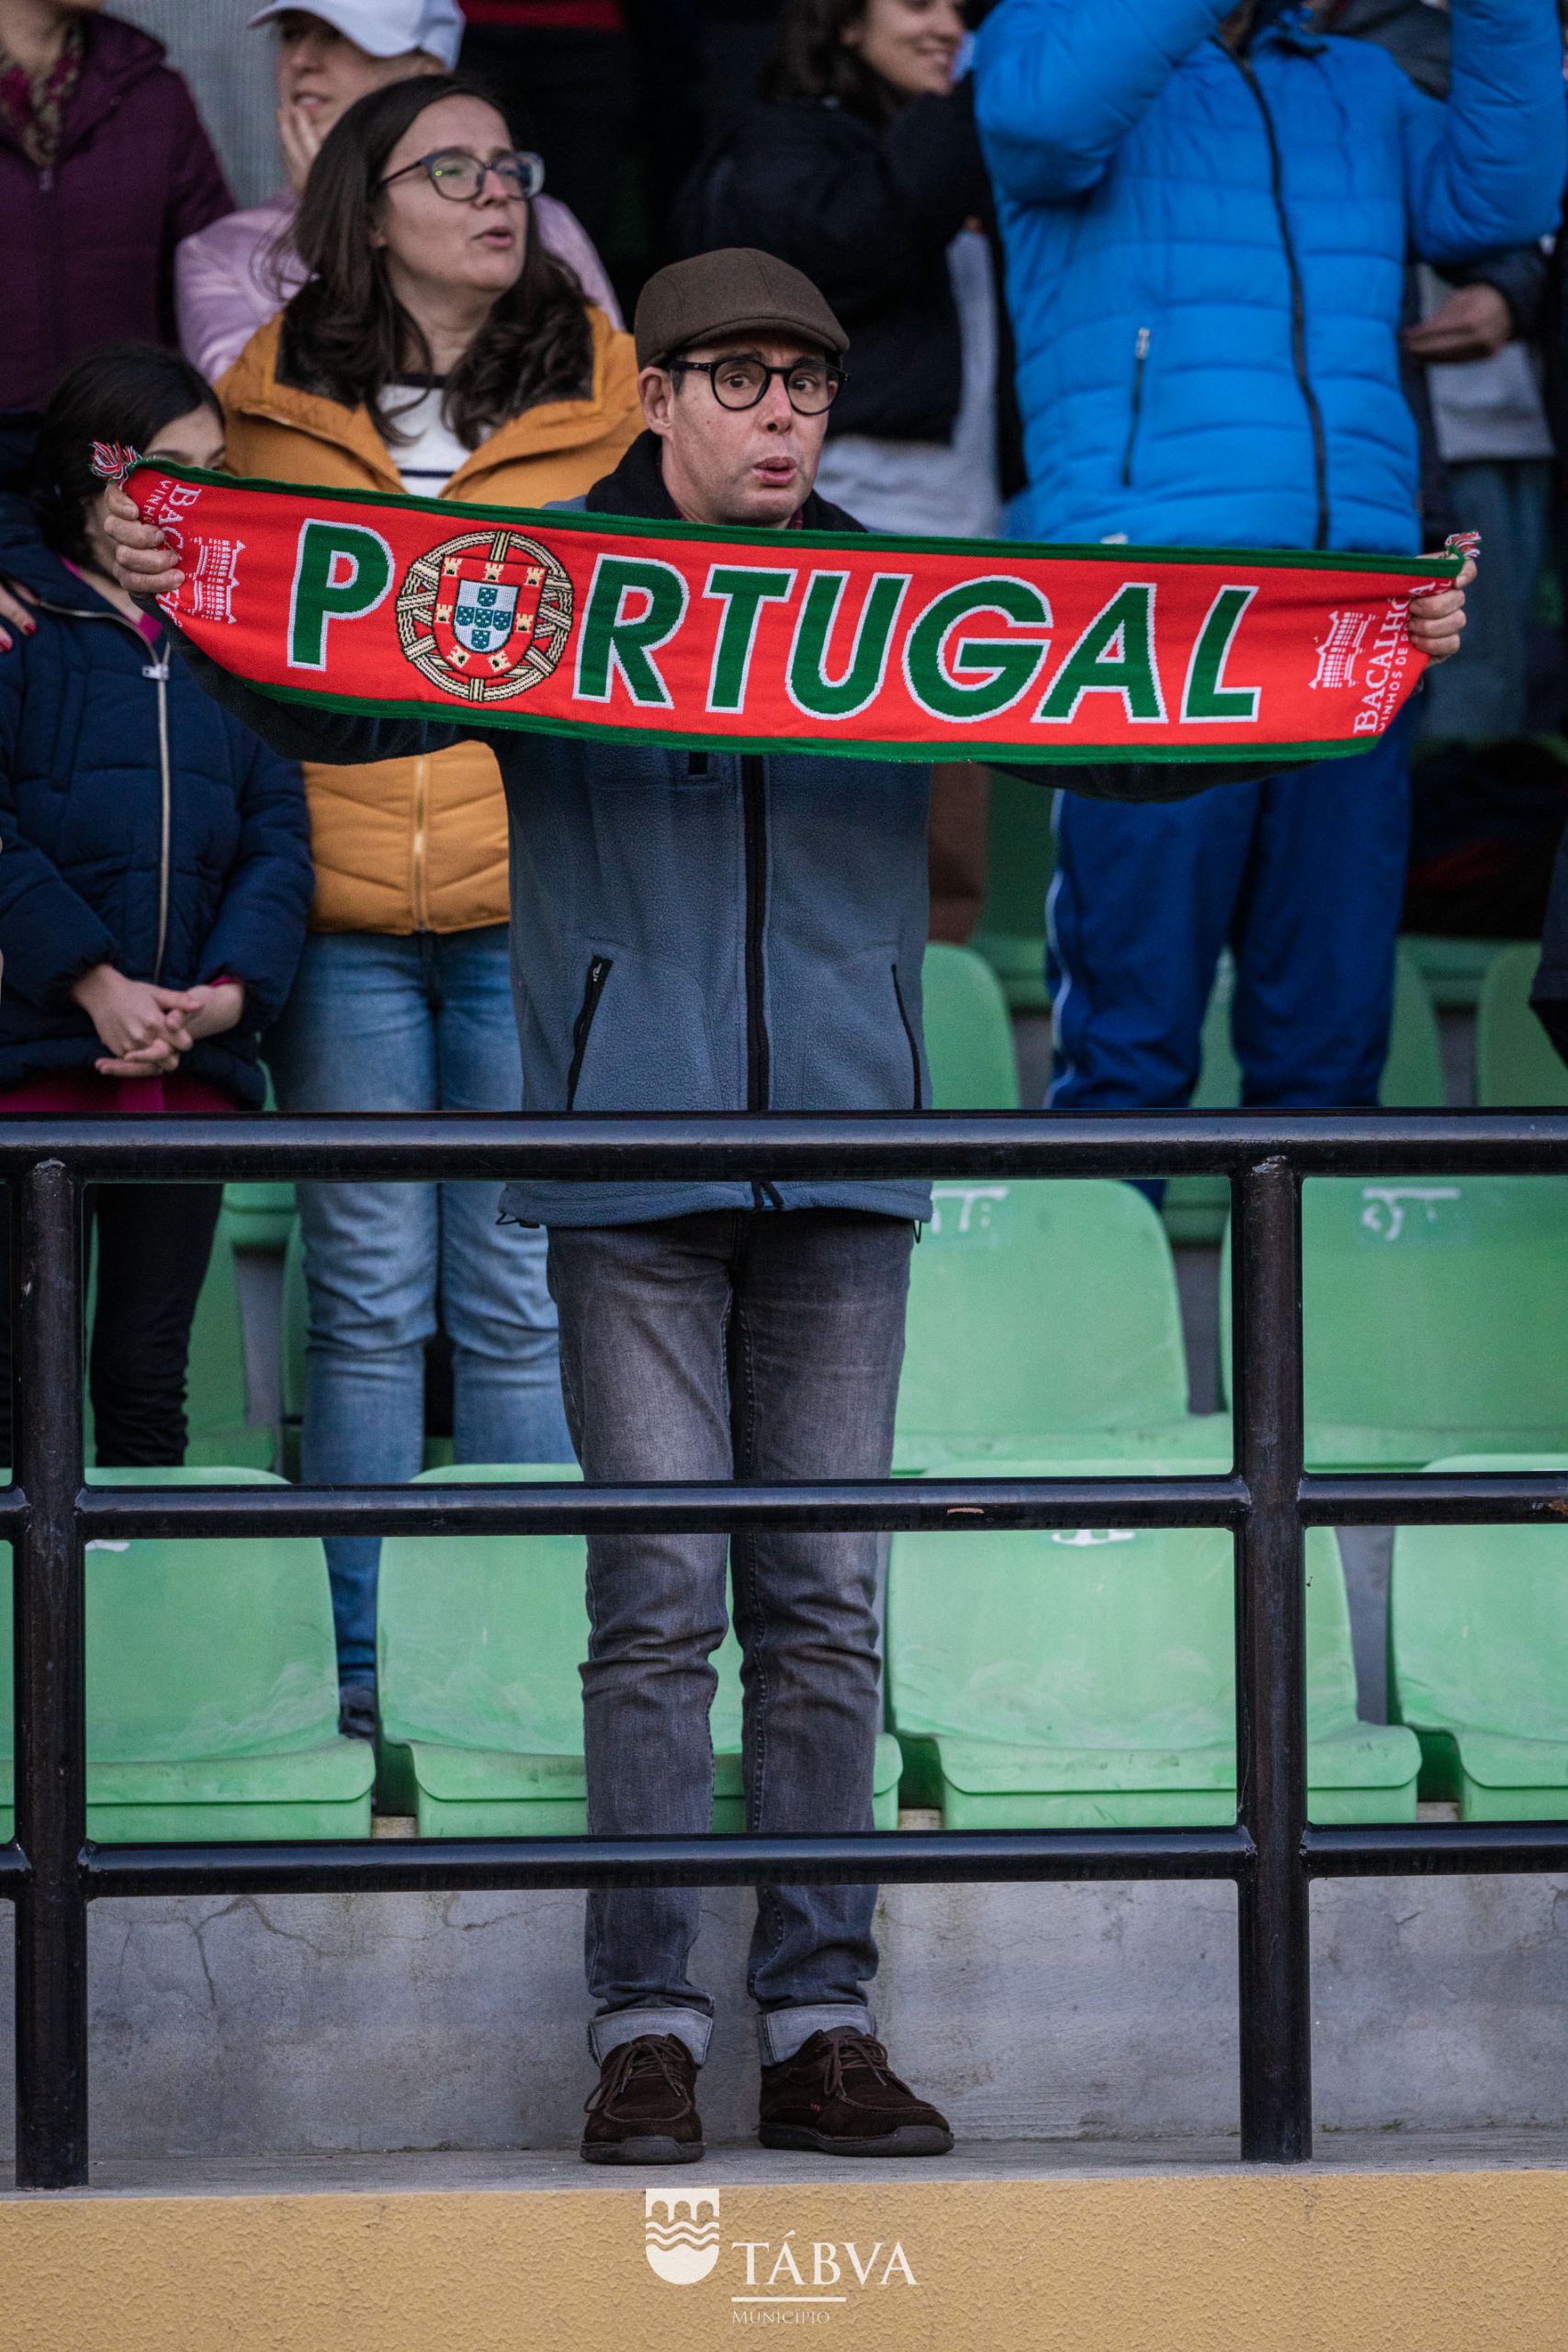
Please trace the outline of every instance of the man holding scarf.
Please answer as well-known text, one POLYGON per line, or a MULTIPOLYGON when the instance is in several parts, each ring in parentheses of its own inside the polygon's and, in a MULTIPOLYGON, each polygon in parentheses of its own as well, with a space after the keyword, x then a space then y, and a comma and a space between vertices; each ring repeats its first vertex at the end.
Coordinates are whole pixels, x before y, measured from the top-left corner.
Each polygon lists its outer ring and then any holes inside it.
MULTIPOLYGON (((513 979, 530 1110, 539 1112, 920 1111, 930 1100, 920 1027, 929 771, 918 765, 807 752, 780 756, 495 732, 511 807, 513 979)), ((528 1181, 509 1189, 507 1212, 547 1227, 568 1415, 589 1482, 874 1480, 889 1476, 912 1233, 931 1197, 916 1182, 557 1183, 528 1181)), ((704 1832, 711 1822, 713 1657, 726 1631, 726 1554, 746 1672, 743 1760, 748 1826, 765 1834, 870 1829, 879 1702, 876 1535, 773 1530, 736 1534, 590 1536, 590 1653, 583 1673, 589 1824, 594 1835, 704 1832)), ((666 268, 645 288, 635 324, 647 432, 582 503, 592 514, 768 529, 856 527, 812 490, 846 337, 815 286, 773 256, 731 249, 666 268)), ((865 1996, 876 1968, 873 1887, 762 1886, 747 1980, 760 2014, 763 2143, 841 2155, 926 2155, 952 2145, 945 2120, 891 2072, 865 1996)), ((709 2041, 714 2003, 688 1973, 701 1903, 695 1888, 595 1891, 587 1904, 591 2050, 602 2067, 581 2153, 594 2162, 682 2162, 703 2154, 694 2085, 709 2041)), ((455 740, 461 728, 280 706, 182 646, 202 684, 282 751, 336 763, 408 756, 455 740)), ((122 581, 141 597, 175 593, 182 579, 160 531, 110 493, 122 581)), ((1430 659, 1456 650, 1463 595, 1460 588, 1425 595, 1411 608, 1411 638, 1430 659)), ((1107 790, 1191 793, 1213 779, 1212 768, 1094 770, 1107 790)))
MULTIPOLYGON (((998 198, 1030 481, 1012 516, 1026 539, 1413 552, 1421 545, 1416 428, 1400 385, 1398 334, 1407 252, 1450 266, 1536 238, 1556 224, 1565 167, 1562 56, 1553 0, 1451 0, 1452 84, 1446 105, 1422 93, 1379 47, 1325 35, 1316 10, 1292 0, 1000 0, 978 36, 976 113, 998 198)), ((1237 958, 1233 1028, 1249 1108, 1372 1105, 1386 1051, 1408 838, 1407 720, 1367 753, 1156 809, 1130 810, 1064 795, 1049 927, 1056 1053, 1053 1106, 1078 1110, 1184 1105, 1199 1075, 1201 1024, 1223 946, 1237 958)))

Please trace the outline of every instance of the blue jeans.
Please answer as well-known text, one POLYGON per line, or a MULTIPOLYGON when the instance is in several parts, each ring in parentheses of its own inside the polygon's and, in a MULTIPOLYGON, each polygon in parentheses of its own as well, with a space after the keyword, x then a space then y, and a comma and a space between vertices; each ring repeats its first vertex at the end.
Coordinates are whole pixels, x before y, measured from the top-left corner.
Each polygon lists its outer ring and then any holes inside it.
POLYGON ((1202 1024, 1223 946, 1233 947, 1237 971, 1231 1025, 1248 1108, 1375 1106, 1392 1016, 1396 933, 1404 897, 1409 831, 1407 711, 1374 749, 1258 783, 1221 786, 1182 802, 1130 807, 1060 795, 1057 871, 1048 902, 1049 977, 1056 1026, 1051 1108, 1079 1110, 1185 1106, 1199 1077, 1202 1024))
MULTIPOLYGON (((301 1473, 309 1484, 400 1484, 419 1473, 424 1444, 424 1349, 441 1320, 453 1344, 456 1459, 472 1464, 570 1460, 570 1443, 561 1405, 555 1312, 547 1289, 544 1233, 498 1222, 498 1186, 484 1183, 303 1183, 299 1193, 310 1316, 301 1473)), ((522 1081, 505 925, 444 934, 311 934, 293 993, 266 1046, 281 1110, 511 1111, 521 1103, 522 1081)), ((328 1539, 340 1674, 348 1682, 374 1676, 378 1538, 328 1539)))
MULTIPOLYGON (((548 1274, 560 1316, 563 1388, 588 1482, 878 1479, 889 1475, 913 1233, 906 1221, 854 1211, 705 1212, 637 1227, 551 1228, 548 1274)), ((709 1827, 714 1778, 709 1712, 717 1683, 711 1659, 725 1634, 727 1553, 743 1668, 742 1765, 748 1827, 765 1833, 869 1830, 880 1710, 876 1534, 777 1531, 747 1533, 595 1535, 588 1538, 589 1657, 582 1669, 589 1828, 593 1835, 703 1833, 709 1827)), ((864 1990, 876 1970, 873 1886, 761 1886, 748 1972, 766 2064, 788 2058, 815 2030, 846 2024, 874 2030, 864 1990)), ((702 1898, 696 1887, 595 1890, 587 1908, 586 1960, 594 2059, 645 2033, 674 2033, 704 2059, 714 2007, 688 1973, 702 1898)))

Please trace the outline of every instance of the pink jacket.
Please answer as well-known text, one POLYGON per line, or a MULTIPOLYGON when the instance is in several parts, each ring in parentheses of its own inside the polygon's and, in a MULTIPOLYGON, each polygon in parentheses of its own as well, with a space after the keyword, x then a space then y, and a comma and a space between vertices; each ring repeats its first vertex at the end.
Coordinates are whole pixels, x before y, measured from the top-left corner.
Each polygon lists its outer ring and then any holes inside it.
MULTIPOLYGON (((185 356, 214 383, 242 353, 255 330, 271 319, 304 281, 304 270, 287 245, 276 259, 274 249, 298 206, 292 192, 284 191, 265 204, 222 218, 180 243, 175 258, 175 300, 179 339, 185 356)), ((620 310, 594 246, 571 211, 559 201, 542 195, 533 202, 533 219, 548 249, 573 269, 589 300, 604 311, 617 329, 624 325, 620 310)))

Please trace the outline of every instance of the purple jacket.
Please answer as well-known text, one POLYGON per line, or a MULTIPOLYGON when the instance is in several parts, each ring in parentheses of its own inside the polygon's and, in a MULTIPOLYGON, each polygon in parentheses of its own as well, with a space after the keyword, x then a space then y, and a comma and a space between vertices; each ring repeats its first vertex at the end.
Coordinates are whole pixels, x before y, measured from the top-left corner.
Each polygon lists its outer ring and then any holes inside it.
POLYGON ((123 337, 175 342, 173 268, 178 243, 234 208, 220 166, 184 81, 164 64, 162 43, 115 17, 86 17, 84 70, 66 108, 60 155, 54 170, 41 173, 27 157, 7 123, 0 119, 0 409, 39 406, 66 365, 93 346, 123 337))

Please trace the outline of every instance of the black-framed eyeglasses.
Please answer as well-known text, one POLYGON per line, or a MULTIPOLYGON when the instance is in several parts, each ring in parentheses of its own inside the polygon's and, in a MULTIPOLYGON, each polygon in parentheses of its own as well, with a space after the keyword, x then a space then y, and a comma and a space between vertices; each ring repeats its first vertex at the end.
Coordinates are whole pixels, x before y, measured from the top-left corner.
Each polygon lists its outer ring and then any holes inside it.
POLYGON ((753 356, 737 356, 702 362, 678 356, 665 363, 672 377, 694 371, 707 376, 715 398, 728 410, 744 411, 761 403, 773 379, 781 379, 793 410, 803 415, 820 414, 831 407, 845 379, 846 370, 824 360, 803 359, 781 366, 771 366, 753 356))
POLYGON ((422 171, 438 194, 453 201, 471 201, 480 195, 488 175, 494 174, 508 199, 528 200, 539 195, 546 178, 543 159, 530 151, 513 151, 485 160, 459 149, 433 152, 378 182, 381 189, 414 173, 422 171))

